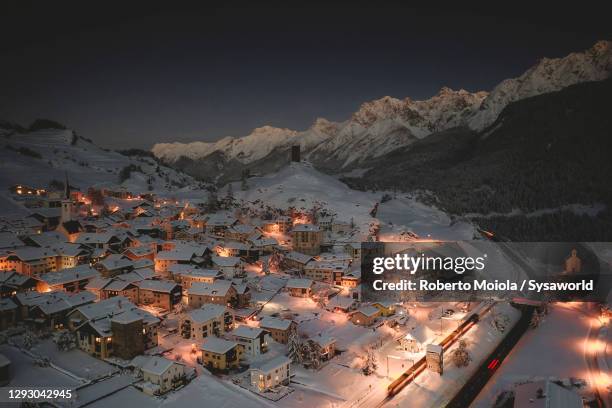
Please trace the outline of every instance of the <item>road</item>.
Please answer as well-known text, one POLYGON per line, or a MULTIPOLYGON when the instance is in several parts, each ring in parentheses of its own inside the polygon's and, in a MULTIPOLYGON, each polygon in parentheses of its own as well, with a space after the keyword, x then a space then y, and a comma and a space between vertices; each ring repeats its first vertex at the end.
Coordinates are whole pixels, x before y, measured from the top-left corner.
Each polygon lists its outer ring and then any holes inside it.
POLYGON ((529 327, 533 311, 532 307, 526 306, 523 309, 521 318, 508 334, 484 362, 455 396, 446 406, 446 408, 461 408, 468 407, 480 392, 497 370, 502 365, 503 361, 529 327))

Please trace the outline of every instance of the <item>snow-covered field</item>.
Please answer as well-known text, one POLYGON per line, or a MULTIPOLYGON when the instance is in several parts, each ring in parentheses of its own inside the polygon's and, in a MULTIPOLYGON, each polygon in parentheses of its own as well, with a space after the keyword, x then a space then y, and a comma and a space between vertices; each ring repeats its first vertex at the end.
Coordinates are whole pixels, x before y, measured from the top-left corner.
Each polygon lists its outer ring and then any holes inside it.
POLYGON ((585 304, 555 304, 550 308, 551 312, 545 318, 538 328, 529 331, 522 337, 472 405, 473 408, 490 408, 495 401, 498 394, 503 390, 512 389, 513 383, 531 380, 537 380, 550 378, 565 379, 572 377, 585 379, 589 381, 590 375, 584 355, 591 317, 586 314, 585 304))
POLYGON ((381 236, 391 237, 404 231, 411 231, 422 237, 449 240, 461 240, 472 239, 474 235, 473 225, 463 222, 451 223, 451 219, 440 210, 424 205, 405 195, 398 195, 396 199, 380 204, 376 220, 369 215, 376 202, 380 202, 384 192, 366 192, 353 190, 334 177, 321 173, 307 163, 293 163, 277 173, 248 179, 248 190, 241 192, 240 183, 233 183, 232 187, 236 198, 251 202, 259 201, 263 204, 278 208, 294 207, 298 210, 308 211, 314 206, 327 209, 330 213, 335 214, 337 220, 347 222, 353 221, 360 229, 363 236, 353 237, 355 241, 366 237, 371 222, 379 222, 381 227, 381 236))

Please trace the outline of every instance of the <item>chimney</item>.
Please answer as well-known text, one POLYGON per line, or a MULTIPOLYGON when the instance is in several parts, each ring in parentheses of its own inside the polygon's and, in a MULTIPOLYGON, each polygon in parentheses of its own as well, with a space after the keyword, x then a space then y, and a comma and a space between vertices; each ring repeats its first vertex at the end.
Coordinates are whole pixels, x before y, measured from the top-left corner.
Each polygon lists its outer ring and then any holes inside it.
POLYGON ((294 162, 299 162, 301 161, 300 154, 300 146, 298 145, 293 145, 291 151, 291 161, 294 162))

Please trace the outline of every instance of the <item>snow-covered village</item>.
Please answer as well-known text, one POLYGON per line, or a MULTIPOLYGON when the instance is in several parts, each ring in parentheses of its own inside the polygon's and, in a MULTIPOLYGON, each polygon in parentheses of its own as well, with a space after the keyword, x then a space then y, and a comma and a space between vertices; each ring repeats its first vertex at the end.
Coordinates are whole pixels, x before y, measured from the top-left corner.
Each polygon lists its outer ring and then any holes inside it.
POLYGON ((435 242, 439 240, 471 240, 480 235, 471 223, 452 220, 436 208, 424 206, 408 194, 353 191, 334 177, 321 173, 300 156, 299 146, 291 150, 291 163, 276 174, 247 177, 217 189, 167 168, 146 157, 130 158, 98 148, 84 139, 73 140, 71 130, 40 130, 12 142, 17 147, 47 152, 47 167, 33 174, 30 156, 3 159, 3 182, 23 177, 24 184, 10 184, 2 198, 4 216, 0 219, 1 341, 2 383, 14 387, 50 387, 73 390, 75 398, 53 403, 60 406, 101 406, 139 404, 146 406, 201 406, 202 402, 223 406, 284 407, 464 406, 465 385, 482 370, 494 371, 501 362, 500 345, 518 343, 497 375, 502 379, 489 385, 476 397, 474 407, 502 406, 507 399, 534 398, 542 390, 577 407, 609 392, 607 335, 608 309, 599 304, 524 304, 506 298, 476 302, 363 302, 360 295, 362 241, 435 242), (532 353, 540 355, 534 367, 532 353), (57 156, 66 161, 58 166, 57 156))
POLYGON ((460 4, 456 9, 404 3, 298 4, 257 2, 155 6, 127 2, 119 8, 49 2, 9 2, 0 14, 0 99, 0 407, 109 408, 612 408, 612 127, 609 98, 612 93, 612 44, 608 14, 596 7, 505 7, 503 11, 460 4))

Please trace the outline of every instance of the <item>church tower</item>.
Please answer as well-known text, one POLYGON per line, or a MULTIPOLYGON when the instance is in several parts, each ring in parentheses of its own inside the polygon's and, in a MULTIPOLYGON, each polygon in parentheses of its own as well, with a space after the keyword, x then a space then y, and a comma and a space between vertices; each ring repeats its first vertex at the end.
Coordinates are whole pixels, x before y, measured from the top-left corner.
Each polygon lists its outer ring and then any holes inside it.
POLYGON ((67 175, 67 173, 65 179, 65 184, 64 195, 61 202, 61 224, 72 220, 72 201, 70 195, 70 187, 67 175))

